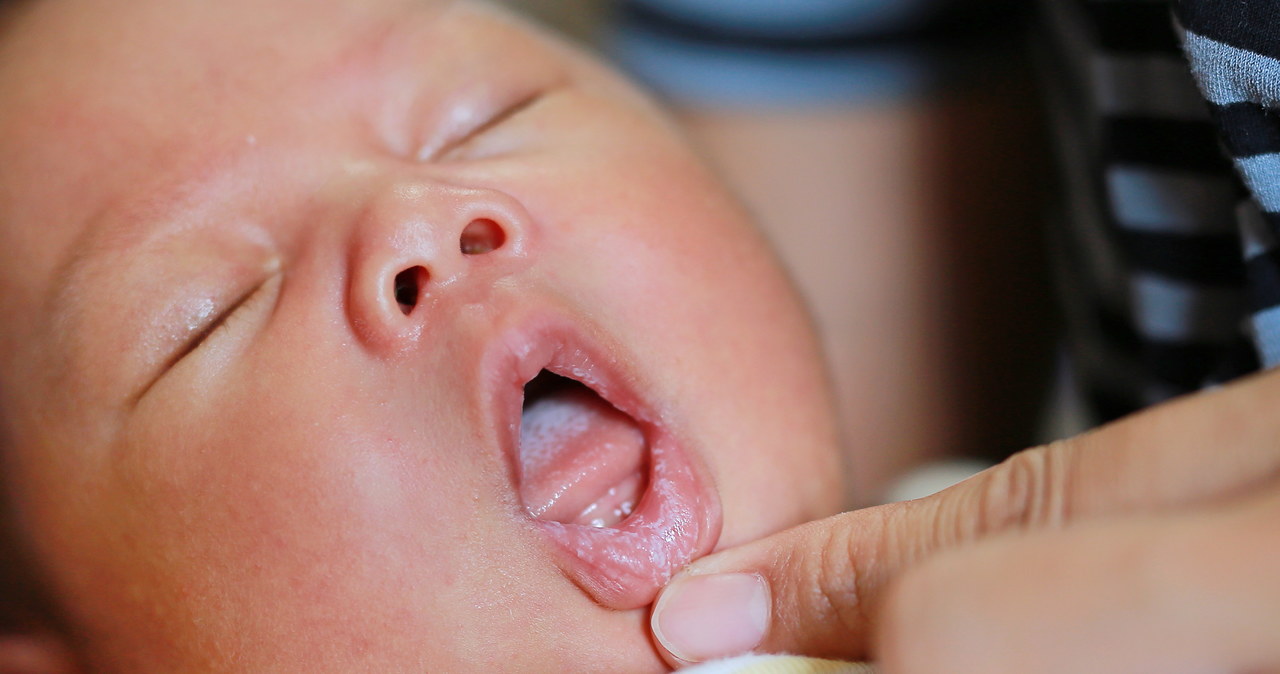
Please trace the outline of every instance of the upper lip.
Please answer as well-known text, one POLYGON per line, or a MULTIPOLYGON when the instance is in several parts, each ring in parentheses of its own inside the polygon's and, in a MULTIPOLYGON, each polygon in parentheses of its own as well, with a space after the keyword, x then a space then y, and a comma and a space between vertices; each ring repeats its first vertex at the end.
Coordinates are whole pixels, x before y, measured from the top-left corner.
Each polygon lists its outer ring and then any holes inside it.
POLYGON ((662 408, 641 393, 641 385, 622 347, 560 315, 542 315, 508 323, 484 357, 483 373, 492 427, 500 430, 499 436, 515 477, 519 471, 519 437, 524 385, 544 369, 584 384, 617 409, 633 418, 645 436, 649 458, 650 483, 634 514, 615 529, 585 531, 578 525, 528 520, 552 539, 554 556, 562 571, 600 604, 617 609, 634 608, 648 604, 673 573, 692 560, 711 551, 718 539, 721 522, 720 503, 703 466, 662 408), (655 492, 655 475, 662 486, 655 492))

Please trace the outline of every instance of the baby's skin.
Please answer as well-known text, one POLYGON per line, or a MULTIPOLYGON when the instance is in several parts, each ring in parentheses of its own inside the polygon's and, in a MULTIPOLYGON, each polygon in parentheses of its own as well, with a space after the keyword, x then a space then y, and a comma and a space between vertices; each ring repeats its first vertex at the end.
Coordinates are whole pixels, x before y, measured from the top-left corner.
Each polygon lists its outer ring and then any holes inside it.
POLYGON ((36 0, 7 10, 0 52, 0 416, 9 514, 50 598, 56 633, 81 670, 117 672, 648 671, 664 667, 645 630, 648 605, 669 576, 694 558, 836 511, 841 493, 832 419, 815 341, 794 292, 743 213, 652 103, 592 59, 485 5, 417 0, 36 0))

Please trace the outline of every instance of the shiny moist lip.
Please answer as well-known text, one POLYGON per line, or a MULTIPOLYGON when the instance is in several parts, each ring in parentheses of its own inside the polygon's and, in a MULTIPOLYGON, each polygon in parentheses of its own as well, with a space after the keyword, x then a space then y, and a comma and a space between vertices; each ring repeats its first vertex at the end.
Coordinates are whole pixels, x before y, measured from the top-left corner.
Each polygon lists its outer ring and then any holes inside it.
POLYGON ((647 606, 674 572, 713 549, 720 532, 721 516, 719 498, 692 450, 657 406, 642 395, 637 379, 618 353, 561 316, 526 320, 501 334, 486 357, 485 368, 493 416, 512 464, 522 515, 548 540, 558 567, 599 604, 616 610, 647 606))

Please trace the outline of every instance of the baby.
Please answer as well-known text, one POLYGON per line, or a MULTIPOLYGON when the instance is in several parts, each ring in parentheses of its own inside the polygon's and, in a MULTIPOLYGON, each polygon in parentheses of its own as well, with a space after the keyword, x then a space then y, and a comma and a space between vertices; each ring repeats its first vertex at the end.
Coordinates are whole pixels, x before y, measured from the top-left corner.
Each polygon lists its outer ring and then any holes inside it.
POLYGON ((646 634, 647 607, 672 572, 699 556, 835 511, 841 494, 832 420, 814 339, 795 295, 745 216, 648 100, 590 58, 485 5, 428 0, 29 0, 5 4, 0 27, 0 434, 11 558, 0 671, 58 672, 57 652, 70 653, 69 671, 196 672, 648 671, 665 667, 646 634))

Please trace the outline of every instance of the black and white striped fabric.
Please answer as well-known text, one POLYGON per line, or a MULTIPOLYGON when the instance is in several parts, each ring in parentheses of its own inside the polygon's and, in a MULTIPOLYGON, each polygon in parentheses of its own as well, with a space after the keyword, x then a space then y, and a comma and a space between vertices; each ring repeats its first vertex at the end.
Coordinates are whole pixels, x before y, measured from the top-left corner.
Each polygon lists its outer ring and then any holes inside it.
MULTIPOLYGON (((1063 174, 1056 249, 1077 375, 1100 421, 1263 367, 1280 365, 1280 60, 1280 0, 1040 0, 1037 40, 1063 174)), ((623 58, 651 83, 680 99, 699 101, 699 92, 758 90, 747 98, 720 95, 731 102, 811 100, 795 91, 799 83, 820 91, 847 91, 818 76, 817 61, 794 60, 809 39, 827 69, 864 82, 928 77, 929 61, 915 61, 912 69, 875 68, 873 64, 899 64, 937 34, 918 28, 941 24, 992 36, 989 15, 956 13, 994 5, 986 0, 967 3, 945 0, 791 0, 782 19, 771 2, 724 3, 629 0, 632 31, 623 30, 623 58), (840 54, 877 54, 862 66, 840 54), (736 80, 734 64, 757 64, 736 80), (901 52, 898 60, 879 55, 885 50, 901 52), (809 15, 828 18, 799 25, 809 15), (764 14, 768 6, 775 10, 774 23, 764 14)))
POLYGON ((1222 132, 1224 144, 1253 198, 1239 209, 1244 260, 1250 290, 1247 299, 1250 317, 1249 330, 1264 368, 1280 366, 1280 4, 1272 0, 1199 0, 1181 2, 1177 8, 1182 40, 1200 90, 1210 104, 1213 117, 1222 132))
POLYGON ((1167 398, 1280 362, 1280 278, 1276 264, 1276 216, 1263 213, 1280 210, 1280 163, 1274 164, 1279 130, 1261 85, 1280 83, 1280 62, 1258 49, 1275 38, 1274 3, 1255 0, 1182 0, 1175 9, 1168 0, 1045 0, 1042 4, 1051 99, 1065 184, 1060 274, 1067 302, 1077 372, 1101 421, 1113 418, 1167 398))
POLYGON ((1172 23, 1169 3, 1162 0, 1043 0, 1042 7, 1044 73, 1062 173, 1061 226, 1055 227, 1059 275, 1071 333, 1070 346, 1077 375, 1099 420, 1107 420, 1232 375, 1254 363, 1235 364, 1251 352, 1242 342, 1244 275, 1234 213, 1243 192, 1219 146, 1209 112, 1190 75, 1172 23))

